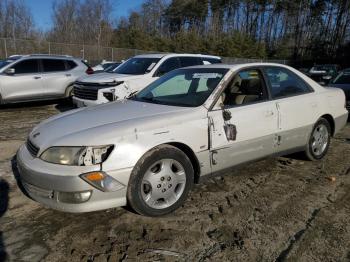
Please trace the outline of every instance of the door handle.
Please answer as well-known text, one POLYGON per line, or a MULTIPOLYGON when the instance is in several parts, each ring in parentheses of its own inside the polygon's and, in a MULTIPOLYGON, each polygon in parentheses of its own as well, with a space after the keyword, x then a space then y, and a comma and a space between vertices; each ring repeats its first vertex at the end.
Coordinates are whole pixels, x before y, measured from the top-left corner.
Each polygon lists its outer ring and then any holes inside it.
POLYGON ((39 76, 34 76, 34 79, 38 80, 36 79, 41 79, 41 77, 39 76))
POLYGON ((65 76, 70 77, 72 75, 70 74, 65 74, 65 76))

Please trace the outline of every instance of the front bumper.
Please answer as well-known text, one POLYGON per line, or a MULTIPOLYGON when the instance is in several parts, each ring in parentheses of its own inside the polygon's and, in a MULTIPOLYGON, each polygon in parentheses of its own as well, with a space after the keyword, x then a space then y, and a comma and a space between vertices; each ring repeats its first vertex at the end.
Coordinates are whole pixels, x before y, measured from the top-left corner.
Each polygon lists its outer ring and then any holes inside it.
POLYGON ((74 96, 73 97, 73 103, 78 107, 87 107, 101 104, 111 102, 107 100, 108 99, 103 98, 95 100, 90 100, 78 98, 74 96))
POLYGON ((17 153, 17 164, 21 181, 29 196, 36 201, 41 203, 48 207, 58 210, 75 213, 94 211, 117 207, 126 205, 126 192, 127 184, 132 168, 130 168, 108 172, 108 174, 125 186, 119 190, 112 192, 103 192, 95 188, 80 178, 79 174, 100 170, 99 166, 66 166, 53 164, 45 162, 38 158, 33 158, 28 151, 24 144, 17 153), (64 203, 59 200, 59 196, 60 192, 69 192, 73 193, 91 191, 90 199, 86 202, 77 204, 64 203))

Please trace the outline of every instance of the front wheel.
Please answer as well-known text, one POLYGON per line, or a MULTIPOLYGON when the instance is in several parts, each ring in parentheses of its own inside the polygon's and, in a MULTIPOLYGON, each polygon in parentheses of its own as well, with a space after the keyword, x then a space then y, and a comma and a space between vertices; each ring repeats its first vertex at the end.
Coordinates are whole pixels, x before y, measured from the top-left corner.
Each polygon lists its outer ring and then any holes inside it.
POLYGON ((167 214, 173 211, 182 205, 193 185, 194 173, 192 165, 185 153, 175 147, 168 145, 160 145, 149 152, 137 162, 133 170, 129 182, 127 194, 128 204, 137 212, 142 215, 151 216, 159 216, 167 214))
POLYGON ((315 125, 311 133, 305 153, 308 159, 313 161, 322 159, 326 154, 329 148, 330 142, 331 132, 331 128, 329 123, 326 119, 322 118, 315 124, 315 125))

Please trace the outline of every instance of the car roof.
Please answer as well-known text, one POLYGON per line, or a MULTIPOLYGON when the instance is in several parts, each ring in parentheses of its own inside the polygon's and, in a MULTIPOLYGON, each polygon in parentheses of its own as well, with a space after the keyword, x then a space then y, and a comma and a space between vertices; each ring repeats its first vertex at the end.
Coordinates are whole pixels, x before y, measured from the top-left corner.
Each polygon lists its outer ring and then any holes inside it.
POLYGON ((272 66, 287 67, 286 65, 282 64, 274 63, 270 63, 261 62, 257 63, 246 63, 228 64, 217 64, 203 65, 199 65, 188 67, 185 68, 217 68, 232 69, 236 69, 245 67, 249 67, 268 66, 272 66))
POLYGON ((136 55, 135 58, 161 58, 166 57, 183 56, 201 57, 213 58, 216 59, 221 59, 221 57, 217 56, 210 55, 196 54, 178 53, 153 53, 151 54, 146 54, 136 55))
POLYGON ((12 55, 7 58, 9 60, 15 60, 25 58, 47 58, 68 59, 77 59, 72 56, 67 55, 63 55, 47 54, 28 54, 26 55, 12 55))

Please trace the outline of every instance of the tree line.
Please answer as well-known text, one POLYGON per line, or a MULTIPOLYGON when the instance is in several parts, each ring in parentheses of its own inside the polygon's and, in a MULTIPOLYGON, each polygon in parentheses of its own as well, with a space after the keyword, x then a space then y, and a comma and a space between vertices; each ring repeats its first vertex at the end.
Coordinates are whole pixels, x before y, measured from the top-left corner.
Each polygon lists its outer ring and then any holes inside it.
POLYGON ((14 37, 30 38, 40 37, 50 41, 70 43, 79 43, 169 52, 195 52, 234 57, 287 59, 298 60, 344 59, 350 56, 350 0, 145 0, 139 9, 131 12, 128 16, 117 20, 112 15, 113 8, 118 8, 114 1, 106 0, 56 0, 52 7, 52 28, 47 32, 38 32, 35 28, 32 17, 29 10, 21 0, 0 0, 0 22, 5 26, 0 27, 0 37, 14 37))

